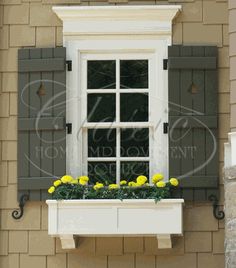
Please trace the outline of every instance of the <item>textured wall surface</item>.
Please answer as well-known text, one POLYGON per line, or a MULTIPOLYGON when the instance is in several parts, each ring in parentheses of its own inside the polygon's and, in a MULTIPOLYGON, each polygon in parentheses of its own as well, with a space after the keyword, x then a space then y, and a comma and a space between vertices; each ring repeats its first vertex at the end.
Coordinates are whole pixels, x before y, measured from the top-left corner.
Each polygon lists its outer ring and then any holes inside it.
POLYGON ((236 209, 235 211, 236 203, 236 166, 232 167, 225 170, 225 180, 224 178, 225 186, 225 209, 226 213, 225 224, 225 257, 226 263, 225 268, 232 268, 236 267, 236 253, 235 249, 236 241, 236 209))
MULTIPOLYGON (((183 5, 183 11, 174 22, 173 29, 173 44, 217 44, 219 48, 219 120, 220 172, 223 165, 223 143, 226 141, 230 126, 230 114, 229 73, 228 4, 227 0, 198 0, 140 1, 112 0, 106 1, 46 0, 1 0, 0 11, 0 129, 0 235, 0 268, 7 268, 118 268, 176 268, 180 267, 197 268, 224 268, 224 223, 216 220, 212 214, 212 208, 210 204, 197 204, 187 203, 184 209, 184 236, 174 239, 174 247, 170 250, 158 250, 155 238, 80 238, 79 243, 79 248, 72 251, 62 251, 58 240, 51 238, 47 235, 47 208, 45 204, 31 202, 27 204, 23 218, 18 221, 13 220, 11 216, 12 209, 17 207, 17 185, 16 164, 17 159, 16 146, 17 134, 16 130, 17 106, 17 50, 21 47, 49 47, 62 45, 62 25, 51 9, 53 4, 109 5, 130 4, 179 4, 183 5)), ((222 191, 221 200, 223 206, 223 197, 222 174, 220 178, 222 191)), ((231 0, 232 9, 236 7, 235 0, 231 0)), ((235 8, 231 16, 231 20, 235 20, 235 8)), ((236 127, 232 118, 230 127, 236 127)), ((231 81, 231 86, 236 86, 235 81, 231 81)), ((234 51, 230 51, 231 55, 236 55, 234 51)), ((235 57, 231 57, 232 65, 235 57)), ((232 113, 235 106, 231 105, 232 113)), ((231 74, 232 80, 235 74, 231 74)), ((230 37, 235 38, 233 33, 230 37)))

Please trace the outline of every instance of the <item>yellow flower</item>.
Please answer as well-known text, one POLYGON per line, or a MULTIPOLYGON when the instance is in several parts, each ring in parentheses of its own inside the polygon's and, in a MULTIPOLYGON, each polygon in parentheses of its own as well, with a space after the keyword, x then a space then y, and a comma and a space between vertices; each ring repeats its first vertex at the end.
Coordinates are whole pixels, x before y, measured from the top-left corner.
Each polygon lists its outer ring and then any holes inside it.
POLYGON ((116 189, 120 187, 116 184, 111 184, 107 187, 110 189, 116 189))
POLYGON ((166 183, 163 181, 158 181, 156 184, 157 187, 162 188, 166 186, 166 183))
POLYGON ((90 179, 86 176, 80 176, 78 179, 82 181, 84 181, 88 182, 89 180, 90 179))
POLYGON ((72 179, 74 180, 70 181, 71 184, 78 184, 78 180, 76 179, 72 179))
POLYGON ((132 181, 128 183, 128 186, 132 187, 136 187, 138 185, 134 182, 132 181))
POLYGON ((127 181, 125 180, 121 180, 120 183, 120 185, 126 185, 127 183, 127 181))
POLYGON ((79 184, 83 185, 87 185, 87 182, 89 182, 80 178, 79 180, 79 184))
POLYGON ((57 181, 53 181, 55 182, 53 183, 56 188, 58 186, 61 185, 62 181, 61 183, 61 180, 55 180, 57 181))
POLYGON ((105 186, 101 183, 99 183, 97 182, 95 186, 94 184, 94 188, 93 186, 94 190, 97 190, 104 187, 105 186))
POLYGON ((69 175, 64 175, 61 179, 62 183, 68 183, 72 181, 73 179, 73 177, 69 175))
POLYGON ((138 176, 136 182, 137 180, 137 184, 140 186, 141 186, 146 183, 147 179, 147 177, 142 175, 140 176, 138 176))
POLYGON ((52 186, 48 189, 48 193, 52 194, 55 190, 55 188, 56 187, 52 186))
POLYGON ((153 185, 154 184, 155 184, 159 181, 163 180, 164 176, 162 174, 158 173, 159 174, 154 174, 152 178, 153 185))
POLYGON ((177 179, 175 178, 171 178, 169 181, 172 186, 178 186, 179 183, 177 179))

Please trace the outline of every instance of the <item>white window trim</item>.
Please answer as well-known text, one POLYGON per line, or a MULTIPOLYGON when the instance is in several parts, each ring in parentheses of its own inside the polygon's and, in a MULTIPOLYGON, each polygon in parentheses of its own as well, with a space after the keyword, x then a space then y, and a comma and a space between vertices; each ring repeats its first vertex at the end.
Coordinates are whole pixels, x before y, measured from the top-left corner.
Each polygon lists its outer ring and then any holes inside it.
MULTIPOLYGON (((119 183, 120 177, 120 172, 119 167, 121 162, 130 161, 148 161, 151 174, 155 166, 152 160, 158 158, 158 156, 153 149, 155 143, 154 135, 154 127, 156 126, 155 122, 158 122, 162 119, 157 117, 161 115, 157 110, 151 109, 151 104, 153 99, 155 98, 154 93, 155 86, 154 59, 154 55, 151 53, 136 53, 138 52, 130 53, 118 53, 112 50, 112 53, 108 53, 108 52, 100 54, 95 53, 87 54, 82 54, 82 68, 81 89, 85 91, 84 94, 82 93, 83 98, 82 103, 83 107, 82 108, 82 126, 84 130, 90 128, 104 128, 104 127, 117 129, 116 138, 117 136, 116 145, 116 157, 111 157, 105 158, 103 157, 89 158, 89 161, 103 161, 116 162, 117 166, 116 173, 116 182, 119 183), (125 59, 145 59, 149 60, 149 81, 149 85, 148 89, 119 89, 119 79, 120 75, 119 72, 119 68, 116 68, 116 80, 118 79, 116 85, 116 89, 111 90, 107 89, 104 92, 104 89, 98 90, 90 89, 92 90, 85 90, 87 82, 87 77, 86 60, 100 60, 116 60, 125 59), (111 123, 109 122, 99 123, 101 122, 90 123, 86 122, 87 116, 86 107, 87 109, 87 97, 86 92, 99 93, 107 93, 111 92, 116 94, 116 122, 111 123), (149 99, 149 122, 120 122, 119 114, 120 105, 119 100, 120 93, 127 93, 132 93, 148 93, 149 99), (149 156, 145 157, 120 157, 120 128, 126 128, 124 127, 134 128, 132 127, 145 128, 149 128, 149 156)), ((83 133, 82 137, 83 151, 83 170, 87 175, 87 161, 88 157, 86 153, 88 144, 87 141, 87 133, 83 133)), ((159 134, 157 139, 162 138, 159 134)))
POLYGON ((82 134, 80 130, 83 121, 79 107, 85 108, 81 102, 84 92, 81 92, 81 80, 82 58, 84 54, 120 53, 124 54, 141 53, 153 55, 154 62, 153 71, 155 75, 155 81, 152 82, 158 89, 154 91, 156 95, 151 98, 152 102, 157 101, 157 103, 150 103, 150 107, 157 107, 156 113, 162 118, 161 122, 155 121, 154 128, 158 128, 158 131, 154 131, 155 135, 154 140, 156 141, 152 145, 154 160, 150 168, 150 175, 159 172, 164 173, 165 177, 168 178, 168 135, 163 134, 163 122, 168 122, 168 82, 167 71, 163 70, 163 59, 167 58, 167 48, 171 43, 171 30, 172 20, 181 9, 180 5, 156 5, 154 6, 104 6, 88 7, 72 6, 68 7, 60 6, 53 7, 54 12, 63 20, 63 39, 64 45, 67 49, 67 60, 72 60, 72 71, 67 73, 67 122, 72 123, 73 127, 72 134, 67 135, 67 172, 75 176, 82 175, 83 158, 82 151, 77 149, 83 147, 83 143, 82 134))

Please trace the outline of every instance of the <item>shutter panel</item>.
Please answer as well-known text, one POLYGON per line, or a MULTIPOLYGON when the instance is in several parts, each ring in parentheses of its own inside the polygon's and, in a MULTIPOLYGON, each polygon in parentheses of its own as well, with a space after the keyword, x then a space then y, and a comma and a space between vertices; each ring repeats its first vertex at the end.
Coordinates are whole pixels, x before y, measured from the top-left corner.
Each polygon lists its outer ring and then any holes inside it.
POLYGON ((66 72, 65 68, 66 64, 65 58, 66 54, 65 48, 38 48, 36 49, 20 49, 18 53, 18 154, 18 198, 23 194, 29 194, 29 200, 44 200, 48 198, 47 190, 54 179, 65 174, 66 160, 66 132, 65 128, 66 88, 66 72))
POLYGON ((170 177, 178 177, 180 181, 180 188, 173 194, 177 197, 182 197, 188 200, 202 201, 207 200, 211 194, 218 195, 218 136, 217 129, 218 125, 217 114, 217 107, 218 103, 217 94, 217 47, 213 46, 185 46, 176 45, 168 47, 168 65, 169 95, 169 171, 170 177))

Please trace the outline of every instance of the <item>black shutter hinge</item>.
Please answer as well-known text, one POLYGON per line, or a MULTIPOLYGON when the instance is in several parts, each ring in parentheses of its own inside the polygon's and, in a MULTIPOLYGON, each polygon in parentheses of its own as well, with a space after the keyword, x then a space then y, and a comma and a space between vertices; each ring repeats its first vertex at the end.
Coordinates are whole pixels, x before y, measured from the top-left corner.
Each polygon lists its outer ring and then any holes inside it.
POLYGON ((72 61, 71 60, 67 60, 66 63, 67 67, 67 71, 72 71, 72 61))
POLYGON ((163 133, 166 134, 168 133, 168 126, 169 126, 167 122, 164 122, 163 125, 163 133))
POLYGON ((163 59, 163 70, 167 70, 168 68, 168 59, 163 59))
POLYGON ((66 123, 67 134, 71 134, 72 132, 72 123, 66 123))

